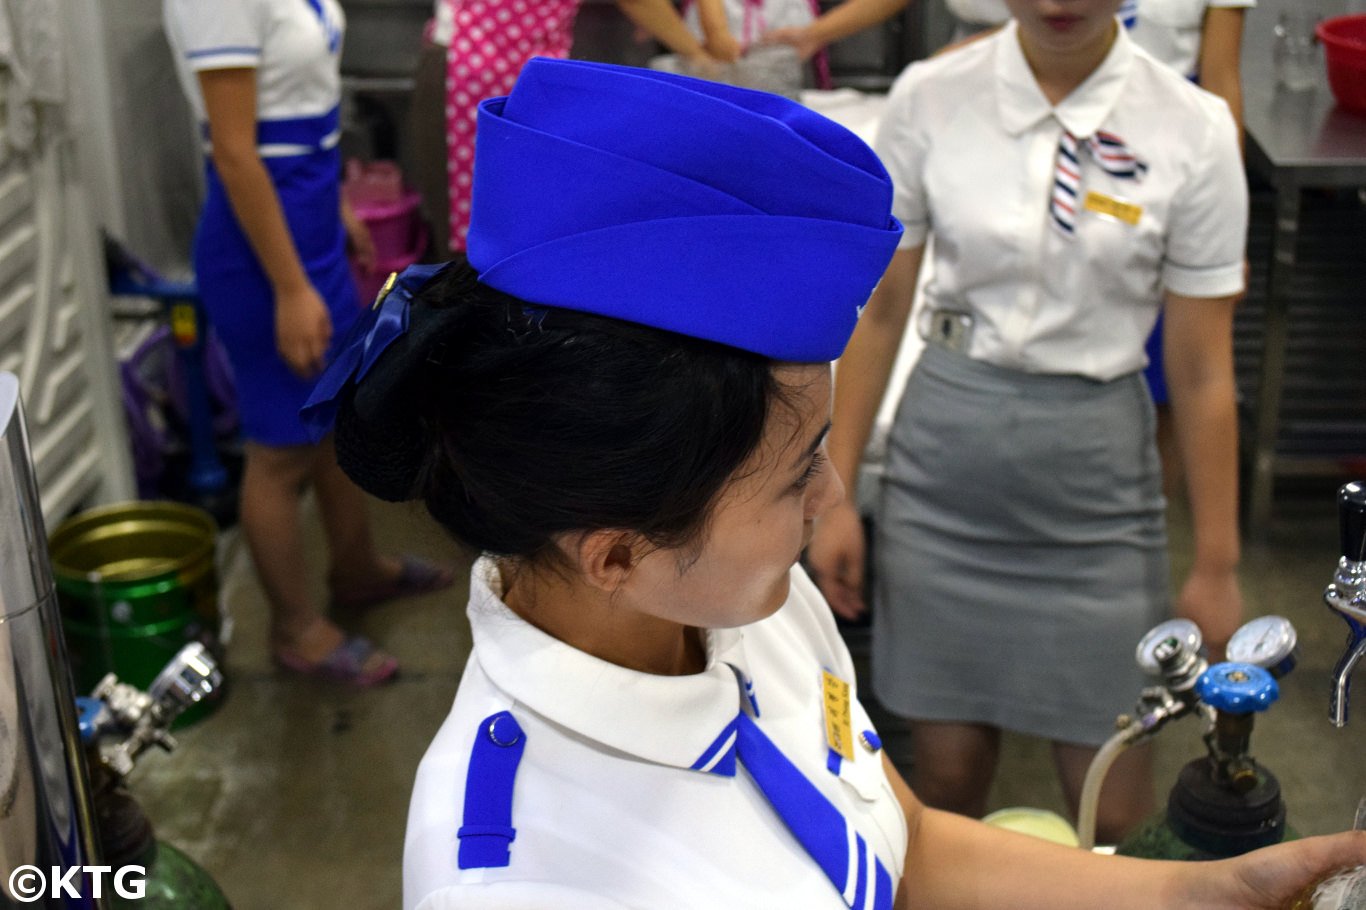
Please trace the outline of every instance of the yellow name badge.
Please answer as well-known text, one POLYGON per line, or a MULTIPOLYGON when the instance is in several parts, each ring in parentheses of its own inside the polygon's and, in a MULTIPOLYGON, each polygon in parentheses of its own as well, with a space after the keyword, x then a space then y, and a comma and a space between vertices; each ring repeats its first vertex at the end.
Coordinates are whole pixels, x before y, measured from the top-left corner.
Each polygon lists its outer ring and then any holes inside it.
POLYGON ((829 747, 847 760, 854 760, 853 747, 850 684, 823 670, 823 701, 826 736, 829 747))
POLYGON ((172 333, 176 341, 183 346, 193 345, 197 340, 197 329, 194 309, 191 304, 183 303, 178 303, 171 307, 170 318, 172 333))
POLYGON ((1093 191, 1087 191, 1084 201, 1084 209, 1112 218, 1133 226, 1138 224, 1143 212, 1142 206, 1127 202, 1093 191))

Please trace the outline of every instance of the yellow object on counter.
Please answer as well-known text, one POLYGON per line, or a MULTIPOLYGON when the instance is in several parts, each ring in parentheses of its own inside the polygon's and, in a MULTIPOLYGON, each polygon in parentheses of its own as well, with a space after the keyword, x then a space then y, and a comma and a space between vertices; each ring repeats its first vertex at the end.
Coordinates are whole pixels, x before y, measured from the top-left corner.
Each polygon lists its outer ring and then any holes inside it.
POLYGON ((1066 819, 1051 811, 1022 807, 1014 807, 999 810, 986 816, 983 821, 989 825, 1033 836, 1067 846, 1075 847, 1079 846, 1079 838, 1074 828, 1066 819))

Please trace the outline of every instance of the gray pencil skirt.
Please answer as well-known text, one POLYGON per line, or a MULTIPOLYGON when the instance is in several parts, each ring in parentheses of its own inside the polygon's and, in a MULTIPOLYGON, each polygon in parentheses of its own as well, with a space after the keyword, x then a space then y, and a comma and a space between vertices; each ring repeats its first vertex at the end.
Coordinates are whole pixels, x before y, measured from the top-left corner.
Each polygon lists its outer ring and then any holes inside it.
POLYGON ((912 373, 892 430, 874 546, 873 690, 889 711, 912 719, 986 724, 1075 744, 1098 746, 1113 730, 1116 715, 1130 710, 1145 680, 1133 659, 1141 635, 1169 613, 1169 574, 1160 468, 1154 441, 1154 409, 1140 373, 1103 383, 1072 376, 1033 375, 992 366, 930 345, 912 373))

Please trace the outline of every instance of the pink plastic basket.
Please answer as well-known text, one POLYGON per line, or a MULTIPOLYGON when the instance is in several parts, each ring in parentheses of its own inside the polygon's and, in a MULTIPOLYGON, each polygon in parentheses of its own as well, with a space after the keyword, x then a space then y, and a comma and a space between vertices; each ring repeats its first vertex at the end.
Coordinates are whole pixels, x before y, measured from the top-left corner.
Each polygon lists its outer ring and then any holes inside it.
POLYGON ((414 251, 421 227, 419 212, 420 196, 414 192, 405 192, 398 201, 391 203, 370 203, 353 205, 355 212, 369 227, 379 260, 396 259, 414 251))
POLYGON ((363 162, 354 158, 348 160, 345 167, 344 190, 347 198, 354 207, 375 204, 391 204, 397 202, 403 194, 403 175, 396 162, 390 161, 363 162))
POLYGON ((357 286, 360 304, 363 308, 371 306, 390 273, 401 271, 419 260, 427 245, 427 227, 419 221, 412 248, 396 256, 378 255, 375 269, 367 274, 362 272, 356 263, 352 261, 352 274, 357 286))

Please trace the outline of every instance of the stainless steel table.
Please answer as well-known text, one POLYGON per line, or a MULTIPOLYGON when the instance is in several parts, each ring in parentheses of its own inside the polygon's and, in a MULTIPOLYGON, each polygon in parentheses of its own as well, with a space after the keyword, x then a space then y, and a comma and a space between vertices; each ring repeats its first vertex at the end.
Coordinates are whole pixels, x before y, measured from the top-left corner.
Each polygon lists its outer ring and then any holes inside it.
POLYGON ((1353 114, 1337 108, 1325 80, 1313 89, 1296 93, 1277 88, 1269 67, 1246 70, 1244 108, 1248 168, 1265 179, 1275 188, 1275 219, 1268 271, 1264 347, 1252 445, 1252 473, 1249 486, 1248 527, 1254 535, 1262 533, 1270 517, 1274 478, 1279 468, 1293 467, 1283 455, 1278 465, 1276 447, 1280 426, 1291 275, 1295 269, 1302 189, 1311 188, 1366 187, 1366 115, 1353 114))

